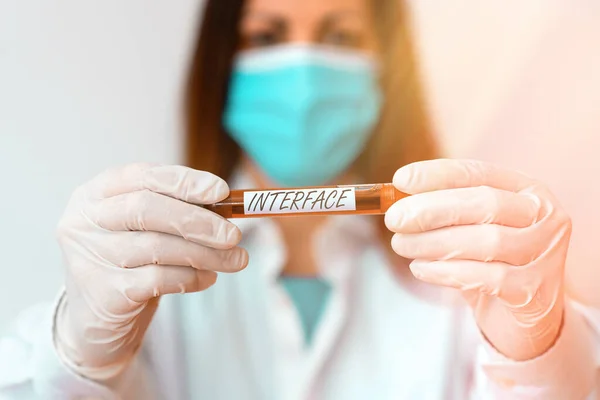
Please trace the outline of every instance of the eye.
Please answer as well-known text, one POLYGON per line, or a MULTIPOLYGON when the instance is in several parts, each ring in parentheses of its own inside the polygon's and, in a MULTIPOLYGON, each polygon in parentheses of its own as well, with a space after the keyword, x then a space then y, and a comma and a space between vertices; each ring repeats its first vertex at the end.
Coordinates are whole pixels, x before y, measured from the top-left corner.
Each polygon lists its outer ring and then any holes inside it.
POLYGON ((322 39, 323 43, 332 45, 336 46, 347 47, 359 47, 361 43, 361 38, 359 34, 353 32, 340 30, 333 30, 335 31, 326 32, 322 39))
POLYGON ((271 31, 260 31, 246 34, 244 38, 245 48, 251 48, 264 47, 274 45, 281 42, 281 35, 275 32, 271 31))

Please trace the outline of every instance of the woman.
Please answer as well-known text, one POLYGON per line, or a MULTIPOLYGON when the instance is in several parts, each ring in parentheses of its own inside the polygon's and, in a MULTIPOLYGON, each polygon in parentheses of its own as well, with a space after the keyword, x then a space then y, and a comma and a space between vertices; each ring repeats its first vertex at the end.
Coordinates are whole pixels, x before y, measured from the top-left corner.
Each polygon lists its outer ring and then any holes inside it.
POLYGON ((4 346, 4 366, 26 365, 8 371, 0 390, 1 396, 54 398, 359 399, 422 399, 509 398, 576 399, 593 396, 598 340, 583 317, 584 307, 574 307, 563 291, 563 274, 571 222, 544 185, 517 173, 474 161, 430 160, 435 156, 420 106, 409 43, 395 0, 289 0, 208 0, 188 89, 188 166, 132 165, 108 171, 76 190, 58 229, 67 269, 66 287, 54 308, 43 312, 47 320, 32 334, 34 323, 23 318, 22 332, 4 346), (354 217, 307 217, 227 221, 201 207, 227 197, 230 186, 250 188, 390 181, 399 189, 413 195, 394 204, 382 219, 354 217))

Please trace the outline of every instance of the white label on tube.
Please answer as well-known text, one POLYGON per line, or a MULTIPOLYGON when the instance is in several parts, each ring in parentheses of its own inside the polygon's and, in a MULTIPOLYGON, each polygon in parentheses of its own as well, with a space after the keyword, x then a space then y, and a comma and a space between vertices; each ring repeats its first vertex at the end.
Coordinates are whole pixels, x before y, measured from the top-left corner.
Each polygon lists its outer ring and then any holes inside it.
POLYGON ((355 188, 351 187, 342 187, 340 188, 314 188, 287 190, 250 191, 244 192, 244 213, 248 215, 253 214, 274 214, 289 213, 322 212, 351 211, 356 210, 355 188))

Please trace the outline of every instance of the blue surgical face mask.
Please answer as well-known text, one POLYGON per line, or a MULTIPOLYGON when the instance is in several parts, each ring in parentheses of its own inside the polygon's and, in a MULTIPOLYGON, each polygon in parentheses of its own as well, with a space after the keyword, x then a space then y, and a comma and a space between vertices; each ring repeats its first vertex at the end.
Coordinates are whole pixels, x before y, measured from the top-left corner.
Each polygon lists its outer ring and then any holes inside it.
POLYGON ((381 97, 378 84, 377 66, 374 59, 364 53, 313 45, 281 45, 273 48, 247 51, 239 55, 235 61, 224 118, 224 125, 229 134, 273 182, 284 187, 318 185, 330 182, 347 169, 362 151, 379 116, 381 105, 381 97))

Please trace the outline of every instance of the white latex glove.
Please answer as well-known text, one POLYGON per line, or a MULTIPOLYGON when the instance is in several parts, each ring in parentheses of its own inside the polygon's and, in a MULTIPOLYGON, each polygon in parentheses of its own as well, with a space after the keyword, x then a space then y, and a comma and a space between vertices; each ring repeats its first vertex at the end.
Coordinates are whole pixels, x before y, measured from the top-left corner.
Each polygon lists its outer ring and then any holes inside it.
POLYGON ((560 332, 564 304, 563 275, 571 228, 571 221, 545 186, 519 173, 476 161, 441 159, 410 164, 398 170, 393 179, 394 186, 399 190, 413 195, 400 200, 389 209, 385 217, 386 226, 395 233, 392 242, 393 250, 401 256, 415 260, 409 265, 415 277, 430 283, 460 289, 473 309, 477 323, 482 332, 495 348, 506 356, 515 360, 527 360, 542 354, 552 346, 560 332))
POLYGON ((66 263, 66 296, 60 305, 56 323, 56 337, 58 354, 82 375, 99 380, 115 377, 126 367, 140 345, 147 327, 158 305, 159 295, 202 291, 214 284, 217 277, 216 272, 235 272, 244 268, 248 261, 247 251, 236 246, 241 238, 241 232, 236 226, 219 216, 191 203, 206 204, 224 199, 230 191, 225 181, 209 173, 180 166, 153 166, 136 164, 105 172, 75 191, 58 228, 58 237, 66 263))

